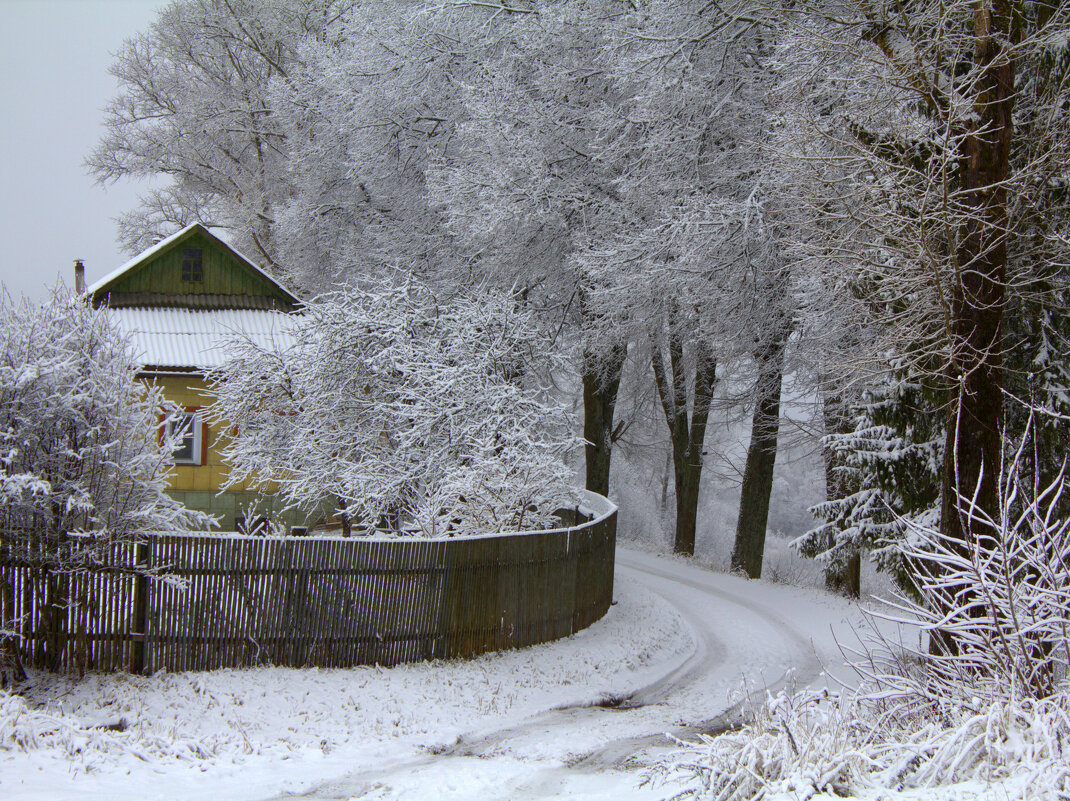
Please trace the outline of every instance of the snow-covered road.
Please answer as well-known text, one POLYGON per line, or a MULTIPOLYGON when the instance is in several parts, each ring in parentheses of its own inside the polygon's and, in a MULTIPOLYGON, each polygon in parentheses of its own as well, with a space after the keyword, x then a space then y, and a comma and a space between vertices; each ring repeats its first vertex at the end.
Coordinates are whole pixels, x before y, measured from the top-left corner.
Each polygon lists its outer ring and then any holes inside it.
POLYGON ((639 786, 644 770, 672 745, 668 735, 683 737, 731 724, 743 698, 786 683, 790 672, 803 684, 842 661, 835 639, 854 640, 850 628, 862 618, 860 608, 821 592, 740 579, 702 569, 687 561, 619 547, 614 606, 603 620, 567 640, 465 660, 332 670, 268 668, 154 675, 90 674, 81 679, 40 676, 28 700, 0 693, 0 797, 8 801, 57 801, 75 798, 117 801, 261 801, 291 799, 590 799, 661 799, 675 794, 673 786, 639 786))
POLYGON ((804 685, 818 680, 824 668, 842 663, 836 639, 852 639, 851 627, 860 619, 857 608, 822 593, 743 580, 698 568, 682 560, 621 548, 617 556, 617 582, 638 584, 665 600, 689 631, 692 646, 676 658, 662 663, 654 680, 589 703, 547 709, 523 721, 493 731, 461 736, 453 746, 433 746, 423 755, 368 766, 305 791, 271 796, 272 801, 295 799, 478 799, 484 801, 563 798, 578 799, 659 799, 673 794, 671 786, 640 786, 643 766, 659 751, 672 746, 672 737, 683 737, 729 725, 737 719, 743 698, 795 681, 804 685))

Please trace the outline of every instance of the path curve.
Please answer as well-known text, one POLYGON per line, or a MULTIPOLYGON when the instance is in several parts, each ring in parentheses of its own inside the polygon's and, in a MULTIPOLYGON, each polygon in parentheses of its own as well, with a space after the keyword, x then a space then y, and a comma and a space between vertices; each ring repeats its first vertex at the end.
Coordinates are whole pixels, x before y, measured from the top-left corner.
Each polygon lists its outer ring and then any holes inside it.
MULTIPOLYGON (((271 801, 311 800, 438 798, 476 799, 611 798, 616 791, 605 784, 606 796, 584 791, 594 775, 618 772, 634 764, 635 754, 671 746, 670 736, 684 738, 734 725, 746 700, 784 686, 791 679, 805 685, 817 679, 836 645, 818 631, 815 619, 829 596, 712 573, 683 560, 618 547, 616 580, 634 582, 667 600, 693 632, 694 650, 669 664, 661 677, 611 700, 592 698, 590 704, 545 710, 517 725, 473 737, 461 737, 453 746, 432 748, 428 753, 352 773, 303 793, 278 795, 271 801), (435 782, 455 785, 457 775, 486 776, 451 795, 435 782)), ((845 608, 838 600, 832 618, 845 608)))

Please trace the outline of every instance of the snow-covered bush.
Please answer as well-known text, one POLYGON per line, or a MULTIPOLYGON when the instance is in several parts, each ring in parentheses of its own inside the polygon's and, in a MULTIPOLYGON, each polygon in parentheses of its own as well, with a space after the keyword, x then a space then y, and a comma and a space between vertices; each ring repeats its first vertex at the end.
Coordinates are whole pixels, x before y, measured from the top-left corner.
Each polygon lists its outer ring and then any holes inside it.
POLYGON ((1010 697, 1041 699, 1069 691, 1070 652, 1070 520, 1059 515, 1066 483, 1066 463, 1050 485, 1022 475, 1021 464, 1031 447, 1031 420, 1025 438, 1001 473, 999 520, 992 520, 967 497, 960 501, 965 514, 992 532, 992 536, 953 539, 937 529, 910 522, 901 551, 915 568, 921 601, 900 598, 900 608, 930 635, 929 653, 915 655, 926 664, 919 678, 904 685, 908 693, 942 698, 957 693, 989 702, 1010 697))
POLYGON ((0 296, 0 509, 0 532, 6 557, 47 569, 70 570, 92 561, 101 548, 115 541, 133 541, 148 531, 180 531, 203 522, 202 517, 164 494, 181 431, 170 431, 161 423, 178 408, 164 399, 160 388, 137 379, 137 363, 127 342, 105 313, 57 289, 43 306, 0 296))
POLYGON ((532 367, 536 362, 555 363, 548 341, 511 296, 482 289, 440 301, 428 287, 413 280, 366 289, 350 287, 310 301, 293 330, 293 345, 273 350, 240 343, 233 359, 211 376, 214 418, 234 428, 223 454, 233 467, 229 479, 283 495, 292 506, 311 509, 328 496, 336 496, 343 521, 437 536, 539 527, 553 522, 553 511, 575 503, 565 456, 579 444, 565 410, 539 385, 532 367))
POLYGON ((919 598, 899 597, 882 618, 926 631, 937 647, 921 648, 882 640, 855 654, 854 667, 863 680, 860 691, 842 696, 795 694, 776 697, 741 731, 686 747, 674 766, 690 777, 692 798, 760 798, 790 791, 808 797, 820 792, 841 795, 864 788, 930 787, 967 781, 1004 781, 1001 797, 1063 799, 1070 793, 1070 518, 1058 516, 1066 481, 1066 468, 1049 484, 1024 476, 1022 466, 1031 447, 1029 422, 1026 439, 1001 471, 999 520, 988 519, 965 498, 961 506, 993 530, 993 537, 956 540, 916 521, 901 521, 907 532, 899 546, 905 561, 913 566, 919 598))
MULTIPOLYGON (((179 433, 161 424, 178 409, 154 386, 136 379, 137 365, 128 343, 105 314, 58 288, 44 305, 14 301, 6 293, 0 296, 0 479, 0 565, 15 563, 32 566, 47 578, 48 596, 34 605, 45 627, 56 633, 62 617, 47 612, 67 605, 62 575, 93 565, 114 542, 135 542, 148 531, 182 531, 208 522, 203 514, 192 512, 165 494, 179 433)), ((9 578, 0 571, 0 590, 10 590, 9 578)), ((13 622, 0 619, 0 633, 13 622)))
POLYGON ((702 736, 698 742, 683 744, 679 752, 653 772, 656 778, 668 777, 687 782, 688 788, 676 797, 726 801, 738 799, 759 799, 778 792, 799 792, 803 798, 825 790, 833 792, 860 784, 873 765, 864 750, 865 738, 861 728, 827 694, 781 693, 768 698, 746 726, 717 736, 702 736))
POLYGON ((994 797, 1027 801, 1062 801, 1070 787, 1070 698, 1065 694, 1042 701, 1012 698, 968 704, 956 701, 934 706, 914 697, 910 703, 893 703, 874 689, 839 695, 824 693, 780 693, 767 699, 748 724, 735 731, 687 744, 653 772, 651 778, 686 782, 686 788, 675 797, 715 801, 855 797, 889 797, 879 792, 929 788, 929 793, 909 798, 938 797, 932 790, 939 786, 969 782, 1000 786, 994 797))

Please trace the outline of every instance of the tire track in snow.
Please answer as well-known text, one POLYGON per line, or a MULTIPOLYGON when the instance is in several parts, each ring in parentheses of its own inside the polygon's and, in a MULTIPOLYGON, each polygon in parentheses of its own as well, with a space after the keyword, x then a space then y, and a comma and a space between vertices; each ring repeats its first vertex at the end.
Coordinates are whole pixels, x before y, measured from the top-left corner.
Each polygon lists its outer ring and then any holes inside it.
MULTIPOLYGON (((747 610, 778 633, 791 646, 802 663, 795 662, 792 669, 805 684, 815 680, 820 672, 820 664, 811 642, 785 621, 782 613, 753 600, 715 587, 715 581, 721 576, 686 564, 678 565, 678 570, 669 571, 642 557, 638 552, 624 550, 617 553, 617 565, 633 572, 647 589, 660 595, 677 609, 699 634, 708 652, 716 646, 722 650, 721 662, 725 661, 723 651, 725 647, 709 620, 681 595, 679 587, 688 587, 719 600, 728 607, 734 606, 747 610)), ((711 665, 704 661, 701 646, 692 657, 671 674, 633 693, 628 702, 630 706, 640 706, 659 702, 682 686, 692 683, 701 675, 710 670, 711 665)), ((783 676, 765 687, 769 689, 783 680, 783 676)))
MULTIPOLYGON (((364 797, 389 799, 411 797, 391 794, 391 785, 406 786, 419 776, 428 783, 424 797, 433 797, 435 777, 456 775, 461 762, 486 773, 488 761, 500 760, 505 773, 515 769, 516 761, 531 762, 530 774, 510 783, 509 798, 537 799, 563 797, 571 775, 575 777, 626 768, 636 753, 672 745, 671 737, 684 738, 735 725, 749 700, 785 686, 793 673, 802 685, 818 677, 822 665, 811 642, 787 621, 783 612, 745 595, 748 585, 740 582, 738 592, 723 587, 734 579, 652 554, 618 548, 617 565, 621 577, 634 580, 672 605, 693 632, 694 648, 688 656, 669 662, 664 676, 619 698, 547 710, 517 724, 486 734, 459 738, 456 744, 422 755, 352 773, 304 792, 276 796, 272 801, 300 799, 340 801, 364 797), (563 766, 560 757, 546 753, 546 743, 563 745, 608 728, 611 732, 630 731, 632 736, 596 737, 600 744, 563 766), (744 675, 752 680, 770 668, 776 672, 772 681, 755 686, 742 701, 730 701, 727 688, 737 688, 744 675)), ((485 787, 469 797, 489 800, 499 797, 485 787)))
POLYGON ((699 609, 683 588, 694 590, 721 602, 718 612, 725 614, 733 607, 745 610, 766 624, 790 645, 794 654, 791 665, 779 671, 776 678, 748 692, 744 698, 700 720, 659 732, 616 740, 593 751, 574 764, 572 768, 586 770, 619 769, 634 761, 635 755, 648 749, 671 746, 674 739, 685 739, 728 730, 742 724, 748 707, 768 693, 784 689, 792 679, 805 686, 819 677, 822 666, 812 643, 784 620, 782 614, 760 603, 714 586, 725 577, 685 563, 653 560, 638 552, 617 550, 617 566, 633 574, 646 589, 656 593, 672 604, 697 633, 698 644, 692 656, 666 676, 634 692, 620 703, 621 709, 636 708, 667 702, 672 696, 719 673, 721 682, 747 676, 747 664, 731 662, 725 658, 726 647, 709 618, 709 608, 699 609), (720 653, 717 663, 708 660, 709 653, 720 653))

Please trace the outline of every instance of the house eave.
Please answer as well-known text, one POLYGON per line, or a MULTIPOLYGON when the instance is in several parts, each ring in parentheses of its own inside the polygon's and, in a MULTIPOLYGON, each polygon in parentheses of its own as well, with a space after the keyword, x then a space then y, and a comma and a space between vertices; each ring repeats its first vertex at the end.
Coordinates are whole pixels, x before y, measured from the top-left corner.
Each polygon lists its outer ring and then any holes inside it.
POLYGON ((204 369, 191 366, 169 366, 145 365, 138 370, 136 377, 140 379, 166 377, 199 377, 203 378, 208 372, 204 369))

